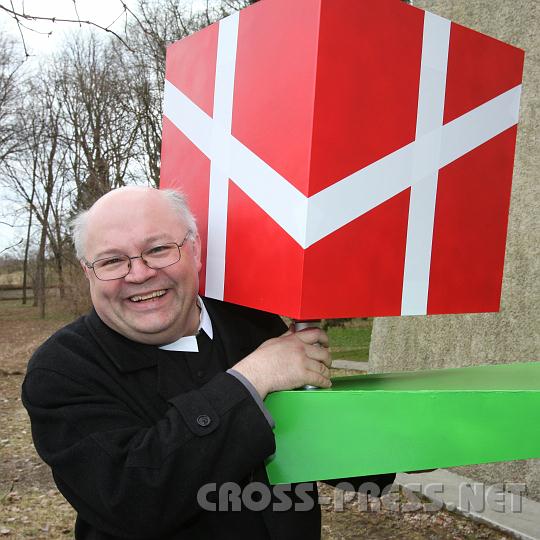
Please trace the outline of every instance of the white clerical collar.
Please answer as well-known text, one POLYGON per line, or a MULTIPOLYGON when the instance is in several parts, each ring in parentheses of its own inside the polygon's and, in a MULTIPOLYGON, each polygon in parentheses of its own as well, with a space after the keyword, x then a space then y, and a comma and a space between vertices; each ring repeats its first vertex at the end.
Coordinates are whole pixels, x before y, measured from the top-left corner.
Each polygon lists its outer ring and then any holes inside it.
MULTIPOLYGON (((159 347, 160 349, 172 351, 191 352, 199 352, 196 335, 191 335, 189 336, 184 336, 173 342, 159 347)), ((213 339, 213 332, 211 320, 202 299, 198 296, 197 299, 197 303, 200 308, 200 320, 197 332, 198 333, 202 330, 207 334, 210 339, 213 339)))

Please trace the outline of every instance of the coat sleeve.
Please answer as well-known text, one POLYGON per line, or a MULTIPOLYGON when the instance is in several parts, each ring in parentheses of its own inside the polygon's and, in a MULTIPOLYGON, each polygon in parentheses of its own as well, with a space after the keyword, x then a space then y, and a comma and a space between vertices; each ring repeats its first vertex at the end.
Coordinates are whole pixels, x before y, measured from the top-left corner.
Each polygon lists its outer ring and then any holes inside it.
POLYGON ((110 534, 132 538, 161 537, 193 519, 201 511, 196 500, 199 487, 208 483, 239 482, 275 450, 273 433, 262 413, 241 382, 229 374, 221 373, 200 389, 178 395, 170 400, 166 414, 152 426, 137 416, 119 399, 98 389, 89 380, 79 380, 63 372, 38 367, 29 370, 22 387, 22 400, 30 416, 35 446, 42 459, 49 464, 60 490, 85 521, 110 534))

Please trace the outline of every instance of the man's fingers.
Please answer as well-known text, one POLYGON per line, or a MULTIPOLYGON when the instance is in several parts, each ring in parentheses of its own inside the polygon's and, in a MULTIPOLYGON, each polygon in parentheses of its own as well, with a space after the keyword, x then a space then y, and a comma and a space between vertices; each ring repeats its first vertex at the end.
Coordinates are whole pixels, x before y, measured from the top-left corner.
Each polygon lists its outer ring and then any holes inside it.
POLYGON ((318 344, 323 347, 328 347, 328 337, 326 333, 321 329, 317 328, 308 328, 294 333, 296 337, 305 343, 313 345, 318 344))
POLYGON ((310 376, 306 377, 305 384, 315 386, 321 388, 330 388, 332 385, 331 380, 325 376, 312 371, 308 371, 309 375, 310 376))
POLYGON ((331 367, 332 360, 329 352, 326 348, 315 345, 310 345, 306 344, 304 347, 305 353, 308 358, 315 360, 322 363, 328 367, 331 367))
POLYGON ((311 375, 306 378, 304 382, 301 386, 305 386, 307 385, 316 387, 321 388, 332 388, 332 383, 330 379, 323 376, 314 372, 307 372, 311 375))
POLYGON ((307 370, 308 370, 325 379, 328 380, 330 379, 330 371, 328 367, 324 363, 314 360, 308 359, 306 366, 307 370))
POLYGON ((236 369, 252 383, 263 398, 270 392, 295 388, 305 385, 311 385, 323 388, 331 387, 329 368, 331 364, 331 358, 327 347, 328 343, 328 338, 325 332, 318 328, 311 328, 296 332, 288 330, 278 337, 267 340, 263 343, 252 353, 235 365, 236 369))

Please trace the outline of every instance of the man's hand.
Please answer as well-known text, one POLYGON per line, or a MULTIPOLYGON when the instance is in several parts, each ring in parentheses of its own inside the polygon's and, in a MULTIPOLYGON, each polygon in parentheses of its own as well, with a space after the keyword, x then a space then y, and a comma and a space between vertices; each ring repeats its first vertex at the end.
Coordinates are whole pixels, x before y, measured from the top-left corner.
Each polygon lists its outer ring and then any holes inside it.
POLYGON ((332 363, 328 349, 328 337, 324 331, 318 328, 310 328, 297 332, 288 331, 279 337, 268 340, 263 343, 252 353, 232 367, 244 376, 251 382, 263 399, 270 392, 297 388, 307 384, 323 388, 331 387, 329 367, 332 363))

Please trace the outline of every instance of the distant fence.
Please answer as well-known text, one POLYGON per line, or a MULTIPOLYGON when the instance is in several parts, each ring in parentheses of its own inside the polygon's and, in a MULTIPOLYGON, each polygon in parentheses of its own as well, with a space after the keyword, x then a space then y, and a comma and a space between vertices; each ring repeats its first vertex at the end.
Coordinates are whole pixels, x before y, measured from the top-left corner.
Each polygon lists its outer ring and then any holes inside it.
MULTIPOLYGON (((19 285, 0 285, 0 301, 9 300, 22 300, 23 296, 23 288, 19 285)), ((57 296, 59 292, 57 286, 50 286, 46 288, 47 296, 57 296)), ((27 299, 33 299, 34 294, 33 290, 30 286, 27 291, 27 299)))

